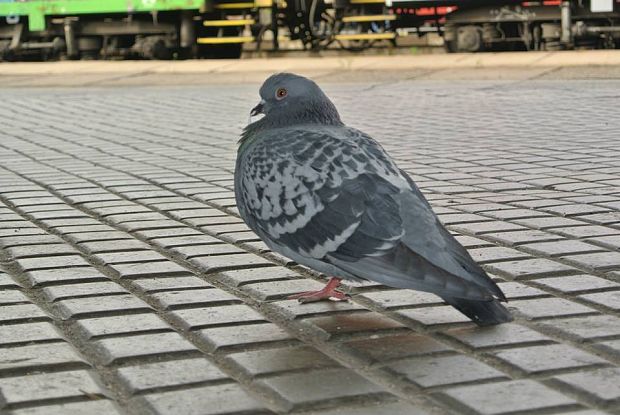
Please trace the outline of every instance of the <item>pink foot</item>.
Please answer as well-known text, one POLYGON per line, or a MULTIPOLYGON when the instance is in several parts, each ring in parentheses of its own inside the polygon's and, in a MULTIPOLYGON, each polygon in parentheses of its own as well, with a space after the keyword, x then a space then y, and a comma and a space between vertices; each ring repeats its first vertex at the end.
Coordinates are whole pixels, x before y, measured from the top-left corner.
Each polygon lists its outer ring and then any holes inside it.
POLYGON ((330 299, 335 298, 340 301, 346 301, 350 297, 346 294, 336 290, 339 285, 341 280, 338 278, 332 277, 329 281, 326 286, 322 289, 318 291, 309 291, 296 294, 289 296, 288 299, 298 299, 300 303, 305 303, 321 301, 330 299))

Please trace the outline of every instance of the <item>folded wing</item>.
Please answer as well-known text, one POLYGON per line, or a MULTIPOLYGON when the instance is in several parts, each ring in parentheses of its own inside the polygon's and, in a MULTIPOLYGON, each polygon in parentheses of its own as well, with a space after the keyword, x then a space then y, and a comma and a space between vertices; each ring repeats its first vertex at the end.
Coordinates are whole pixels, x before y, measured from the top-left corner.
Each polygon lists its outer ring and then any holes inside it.
POLYGON ((239 183, 240 212, 253 229, 273 247, 281 246, 295 253, 298 258, 328 263, 349 274, 395 287, 416 289, 453 297, 485 300, 504 297, 495 284, 439 222, 427 202, 409 177, 401 171, 375 141, 356 130, 322 128, 315 131, 288 131, 284 134, 264 138, 250 153, 246 161, 252 168, 244 171, 239 183))

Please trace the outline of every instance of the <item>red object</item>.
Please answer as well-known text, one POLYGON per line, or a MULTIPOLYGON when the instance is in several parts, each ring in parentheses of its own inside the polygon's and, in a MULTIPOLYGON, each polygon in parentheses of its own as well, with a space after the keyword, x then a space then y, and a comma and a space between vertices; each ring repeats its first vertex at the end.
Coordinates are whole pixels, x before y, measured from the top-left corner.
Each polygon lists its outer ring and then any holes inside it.
POLYGON ((313 302, 327 300, 331 298, 335 298, 341 301, 348 299, 348 295, 335 289, 340 285, 341 279, 332 277, 328 282, 324 288, 318 291, 309 291, 296 294, 289 296, 288 299, 298 299, 302 303, 313 302))

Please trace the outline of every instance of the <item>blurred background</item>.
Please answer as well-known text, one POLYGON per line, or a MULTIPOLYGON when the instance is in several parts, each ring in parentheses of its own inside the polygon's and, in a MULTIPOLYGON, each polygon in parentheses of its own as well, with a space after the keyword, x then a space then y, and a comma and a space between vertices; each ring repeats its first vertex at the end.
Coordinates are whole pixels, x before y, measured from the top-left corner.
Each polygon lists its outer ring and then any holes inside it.
POLYGON ((0 61, 92 59, 170 59, 264 57, 313 53, 324 55, 347 53, 393 54, 500 51, 553 51, 565 49, 612 49, 620 47, 620 2, 612 0, 538 1, 437 0, 433 1, 400 0, 56 0, 0 0, 0 61))

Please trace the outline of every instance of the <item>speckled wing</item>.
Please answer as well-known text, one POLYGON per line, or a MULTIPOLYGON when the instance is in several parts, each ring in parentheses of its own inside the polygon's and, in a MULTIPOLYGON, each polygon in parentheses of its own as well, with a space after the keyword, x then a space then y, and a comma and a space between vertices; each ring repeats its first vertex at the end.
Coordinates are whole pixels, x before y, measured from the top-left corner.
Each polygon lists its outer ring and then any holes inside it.
POLYGON ((334 137, 330 127, 316 130, 277 130, 262 138, 258 144, 248 151, 237 188, 241 197, 240 212, 253 229, 260 235, 301 255, 316 259, 323 258, 330 253, 357 257, 380 255, 393 247, 404 234, 394 196, 400 192, 399 186, 404 183, 399 171, 378 146, 374 148, 370 143, 359 147, 362 135, 354 130, 345 130, 349 134, 343 139, 334 137))
POLYGON ((340 127, 318 127, 312 130, 276 129, 266 132, 243 152, 238 160, 235 186, 240 213, 248 225, 274 249, 303 264, 325 272, 332 270, 321 266, 327 264, 347 276, 370 280, 394 287, 418 289, 444 295, 475 299, 490 299, 494 295, 501 297, 501 292, 485 273, 441 224, 411 179, 397 168, 395 164, 375 141, 357 130, 340 127))

